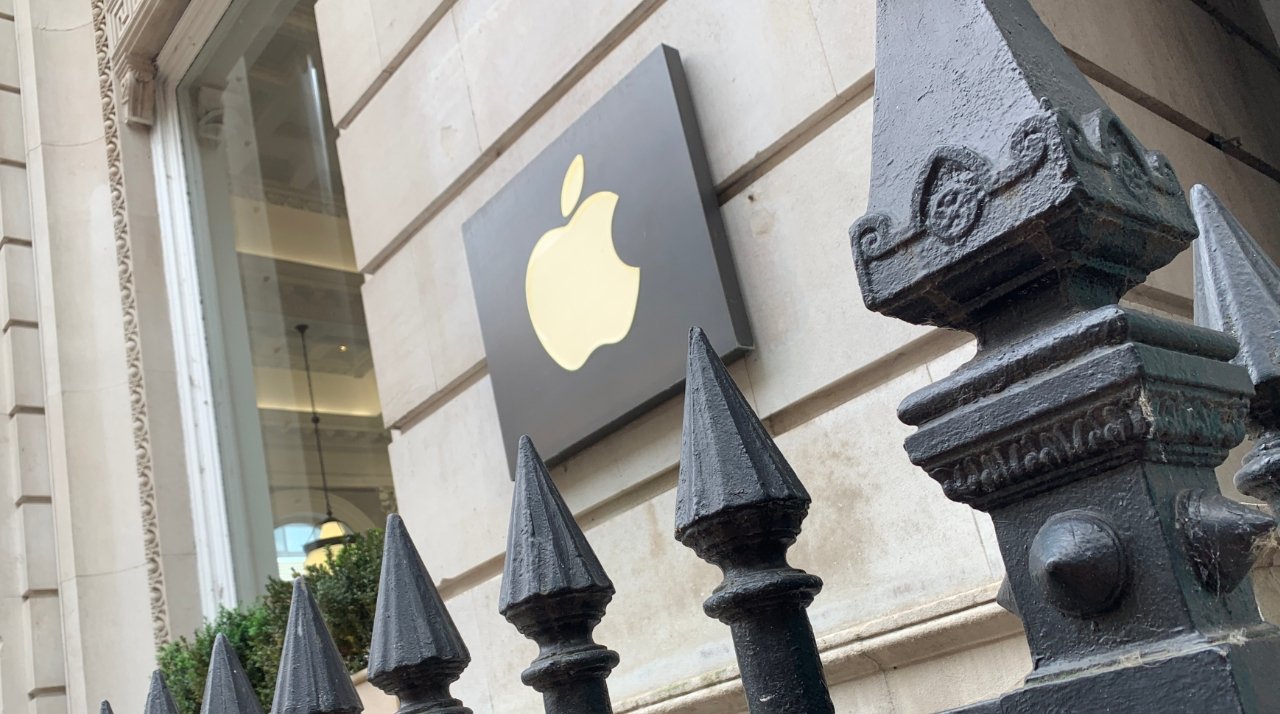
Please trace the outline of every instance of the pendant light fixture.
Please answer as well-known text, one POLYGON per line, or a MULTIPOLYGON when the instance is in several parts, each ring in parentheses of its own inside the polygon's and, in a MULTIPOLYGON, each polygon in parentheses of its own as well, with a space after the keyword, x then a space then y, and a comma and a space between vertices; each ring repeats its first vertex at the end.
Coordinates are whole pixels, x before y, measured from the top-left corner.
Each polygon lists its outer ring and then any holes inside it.
POLYGON ((344 545, 350 541, 354 533, 348 525, 334 517, 332 509, 324 457, 319 415, 316 406, 312 376, 306 339, 308 324, 298 324, 294 327, 300 337, 311 411, 311 417, 324 498, 326 516, 318 525, 317 538, 303 545, 306 556, 303 567, 327 565, 329 561, 344 545))

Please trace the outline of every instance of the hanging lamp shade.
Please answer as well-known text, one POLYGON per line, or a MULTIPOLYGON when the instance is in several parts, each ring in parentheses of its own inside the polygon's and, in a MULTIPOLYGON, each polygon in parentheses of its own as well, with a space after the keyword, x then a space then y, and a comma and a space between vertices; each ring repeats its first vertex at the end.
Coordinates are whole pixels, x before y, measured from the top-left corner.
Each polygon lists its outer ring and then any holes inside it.
POLYGON ((328 517, 319 524, 316 539, 305 544, 304 549, 306 556, 304 563, 304 567, 318 566, 325 565, 349 542, 354 532, 347 524, 333 517, 328 517))

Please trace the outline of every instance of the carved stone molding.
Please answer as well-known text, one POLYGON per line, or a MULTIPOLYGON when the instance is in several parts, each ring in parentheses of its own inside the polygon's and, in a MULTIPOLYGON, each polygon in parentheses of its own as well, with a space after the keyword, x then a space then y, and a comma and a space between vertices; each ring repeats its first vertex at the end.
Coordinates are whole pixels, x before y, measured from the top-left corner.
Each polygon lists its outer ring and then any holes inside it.
POLYGON ((155 101, 155 66, 152 59, 142 55, 132 54, 124 57, 116 65, 116 76, 120 97, 120 109, 124 122, 129 125, 150 127, 154 124, 155 101))
MULTIPOLYGON (((117 107, 108 37, 115 18, 109 15, 105 0, 92 0, 92 8, 102 114, 104 123, 108 173, 126 354, 135 459, 154 640, 159 645, 170 641, 169 617, 157 513, 157 503, 151 452, 151 441, 132 255, 125 191, 117 107)), ((114 0, 117 11, 120 6, 119 0, 114 0)))
POLYGON ((170 35, 190 0, 103 0, 104 23, 99 29, 105 42, 104 46, 116 74, 115 78, 119 93, 119 108, 123 121, 130 126, 150 127, 154 120, 155 92, 155 73, 154 59, 170 35))

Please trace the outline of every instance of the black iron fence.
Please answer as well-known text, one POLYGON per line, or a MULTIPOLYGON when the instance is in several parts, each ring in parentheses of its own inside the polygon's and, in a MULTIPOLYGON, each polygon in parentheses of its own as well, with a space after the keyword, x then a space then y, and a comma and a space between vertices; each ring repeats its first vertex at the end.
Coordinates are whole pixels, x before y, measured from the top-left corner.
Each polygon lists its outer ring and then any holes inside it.
MULTIPOLYGON (((1167 161, 1142 147, 1102 102, 1024 0, 880 0, 871 211, 850 230, 860 285, 869 308, 909 321, 970 331, 978 340, 977 356, 952 375, 905 399, 899 417, 920 429, 906 441, 909 457, 940 483, 946 496, 991 514, 1008 574, 1000 600, 1023 619, 1034 665, 1023 687, 963 712, 1280 712, 1280 630, 1262 621, 1247 579, 1259 539, 1276 528, 1272 517, 1220 494, 1213 472, 1249 429, 1257 443, 1236 479, 1241 491, 1275 506, 1280 500, 1280 272, 1207 188, 1193 190, 1191 211, 1167 161), (1197 328, 1118 306, 1119 298, 1197 237, 1197 328)), ((809 495, 699 329, 690 334, 675 537, 724 573, 703 610, 730 627, 748 709, 756 714, 833 712, 807 610, 822 582, 786 562, 810 505, 809 495)), ((620 658, 591 637, 615 590, 528 438, 521 440, 499 612, 540 649, 521 680, 542 694, 546 711, 564 714, 611 712, 606 680, 620 658)), ((369 682, 399 699, 401 713, 470 712, 450 691, 471 657, 398 515, 389 518, 369 664, 369 682)), ((302 578, 296 583, 272 710, 278 714, 338 714, 362 710, 357 694, 302 578)), ((234 652, 220 636, 215 644, 202 706, 206 714, 261 711, 234 652)), ((149 714, 175 711, 158 673, 146 703, 149 714)))

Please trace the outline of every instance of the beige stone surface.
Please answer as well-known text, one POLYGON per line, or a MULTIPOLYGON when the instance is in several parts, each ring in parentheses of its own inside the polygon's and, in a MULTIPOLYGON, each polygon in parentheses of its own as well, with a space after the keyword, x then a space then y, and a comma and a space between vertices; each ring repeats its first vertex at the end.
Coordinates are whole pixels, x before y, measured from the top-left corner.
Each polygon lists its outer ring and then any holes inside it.
POLYGON ((19 83, 19 71, 16 47, 16 36, 14 24, 11 19, 0 19, 0 91, 17 90, 19 83))
POLYGON ((8 239, 31 240, 30 222, 30 209, 27 195, 26 170, 20 167, 0 165, 0 238, 8 239))
POLYGON ((43 594, 24 599, 22 606, 26 640, 26 652, 31 656, 26 664, 28 676, 29 690, 61 687, 66 683, 63 661, 63 646, 59 597, 43 594))
POLYGON ((435 396, 437 392, 474 370, 484 357, 476 308, 460 233, 444 229, 445 222, 431 222, 385 266, 366 280, 363 290, 371 347, 378 372, 384 419, 389 424, 399 424, 409 412, 435 396))
POLYGON ((394 438, 389 450, 397 495, 407 527, 418 546, 429 570, 438 578, 452 578, 503 552, 511 488, 489 382, 486 377, 454 398, 409 431, 394 438))
POLYGON ((480 149, 458 42, 451 21, 445 21, 427 36, 339 138, 338 143, 358 265, 364 265, 410 223, 423 207, 447 186, 479 155, 480 149))
POLYGON ((985 700, 1020 686, 1023 678, 1032 668, 1024 638, 1020 636, 978 646, 966 651, 886 672, 884 676, 887 682, 895 714, 929 714, 985 700))
POLYGON ((21 544, 19 576, 19 588, 25 593, 41 590, 55 590, 58 584, 52 506, 48 503, 27 502, 17 508, 21 534, 21 544))
POLYGON ((413 43, 422 37, 424 32, 434 31, 435 25, 454 4, 453 0, 367 0, 373 21, 373 32, 377 43, 381 64, 385 68, 398 63, 407 52, 412 51, 413 43))
POLYGON ((0 325, 7 325, 15 321, 31 323, 35 323, 37 313, 35 304, 34 265, 31 247, 19 244, 11 244, 0 246, 0 275, 3 279, 3 284, 0 288, 0 325))
POLYGON ((875 51, 875 20, 876 4, 874 0, 808 0, 821 41, 822 49, 827 61, 836 87, 842 89, 856 83, 874 67, 875 51))
POLYGON ((1280 71, 1239 38, 1233 37, 1194 3, 1169 3, 1158 0, 1133 0, 1121 4, 1105 0, 1081 0, 1073 3, 1039 0, 1033 3, 1060 42, 1149 95, 1225 138, 1240 137, 1243 147, 1274 165, 1280 164, 1280 136, 1274 131, 1272 119, 1280 109, 1280 71))
POLYGON ((723 212, 757 347, 747 358, 750 377, 762 414, 771 414, 926 334, 926 329, 870 312, 864 307, 857 283, 847 233, 848 227, 865 209, 870 163, 871 104, 868 100, 724 205, 723 212))
POLYGON ((314 10, 324 63, 326 87, 332 119, 337 122, 347 115, 361 96, 382 75, 382 67, 374 31, 374 22, 369 0, 317 0, 314 10))
POLYGON ((82 145, 106 134, 100 119, 93 121, 82 113, 86 97, 96 97, 99 93, 92 25, 85 24, 67 29, 36 30, 30 34, 35 58, 32 65, 22 69, 28 76, 24 86, 28 92, 38 97, 27 117, 30 145, 40 144, 66 146, 82 145))
POLYGON ((9 92, 0 92, 0 140, 0 160, 10 163, 22 164, 25 160, 25 143, 23 129, 21 103, 19 95, 9 92))
POLYGON ((0 391, 5 397, 0 407, 7 415, 19 410, 36 410, 44 408, 44 384, 42 379, 39 334, 36 328, 14 325, 4 332, 0 342, 0 362, 3 366, 2 374, 5 382, 0 391))
POLYGON ((452 12, 460 40, 468 85, 475 90, 471 97, 479 139, 484 146, 489 146, 631 12, 645 0, 603 0, 586 4, 565 0, 545 0, 536 4, 516 0, 459 0, 452 12), (511 50, 521 48, 537 48, 537 52, 516 52, 511 50))
POLYGON ((8 432, 6 446, 9 452, 9 466, 15 476, 18 490, 14 497, 23 496, 48 498, 51 494, 48 472, 48 449, 44 415, 19 413, 10 418, 7 425, 8 432))

